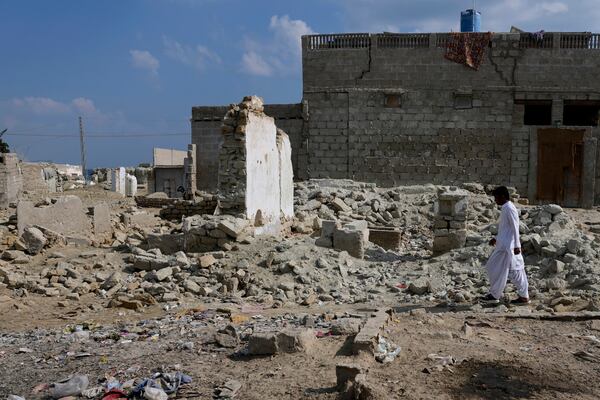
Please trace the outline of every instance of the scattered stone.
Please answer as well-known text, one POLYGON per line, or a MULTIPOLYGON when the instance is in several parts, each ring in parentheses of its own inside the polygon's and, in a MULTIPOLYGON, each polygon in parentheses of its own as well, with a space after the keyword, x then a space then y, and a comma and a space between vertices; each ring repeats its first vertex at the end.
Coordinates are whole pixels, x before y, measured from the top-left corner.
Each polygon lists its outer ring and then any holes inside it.
POLYGON ((47 241, 43 233, 38 229, 34 227, 26 227, 21 237, 26 247, 28 254, 35 255, 41 252, 45 245, 46 245, 47 241))

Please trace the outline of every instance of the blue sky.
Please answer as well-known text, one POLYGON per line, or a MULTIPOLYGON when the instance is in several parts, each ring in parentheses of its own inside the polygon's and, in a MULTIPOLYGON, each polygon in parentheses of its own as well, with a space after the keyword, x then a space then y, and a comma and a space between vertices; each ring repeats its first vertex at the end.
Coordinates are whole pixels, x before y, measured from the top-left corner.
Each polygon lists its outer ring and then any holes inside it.
MULTIPOLYGON (((217 105, 237 102, 246 94, 259 94, 269 103, 300 102, 301 95, 300 35, 313 33, 398 31, 413 32, 457 30, 460 10, 471 7, 472 0, 309 0, 298 1, 277 0, 53 0, 0 0, 0 129, 9 128, 8 142, 24 159, 79 163, 78 116, 83 116, 87 139, 88 167, 130 165, 151 161, 152 147, 185 148, 190 139, 189 111, 193 105, 217 105)), ((505 31, 514 25, 526 30, 600 31, 600 8, 595 0, 477 0, 485 30, 505 31)))

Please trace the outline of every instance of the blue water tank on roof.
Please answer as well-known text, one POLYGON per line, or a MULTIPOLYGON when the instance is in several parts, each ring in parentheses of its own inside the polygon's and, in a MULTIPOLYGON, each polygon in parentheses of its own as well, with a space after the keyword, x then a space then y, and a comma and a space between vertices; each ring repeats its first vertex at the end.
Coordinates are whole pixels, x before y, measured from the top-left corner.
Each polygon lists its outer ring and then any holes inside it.
POLYGON ((481 32, 481 13, 477 11, 472 9, 468 9, 468 10, 461 12, 461 32, 481 32))

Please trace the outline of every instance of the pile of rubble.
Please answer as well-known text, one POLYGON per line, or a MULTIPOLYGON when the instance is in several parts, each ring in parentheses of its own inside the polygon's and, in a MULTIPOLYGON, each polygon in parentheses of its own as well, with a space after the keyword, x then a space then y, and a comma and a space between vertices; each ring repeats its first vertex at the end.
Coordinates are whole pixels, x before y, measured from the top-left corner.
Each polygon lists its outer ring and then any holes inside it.
MULTIPOLYGON (((142 212, 132 207, 106 218, 112 235, 108 242, 87 241, 77 242, 42 225, 28 224, 2 255, 0 282, 20 296, 36 293, 74 300, 91 294, 103 300, 103 305, 139 309, 155 303, 175 303, 198 298, 208 302, 221 300, 254 302, 273 308, 292 304, 394 302, 460 304, 470 302, 487 290, 487 277, 483 267, 492 250, 487 243, 496 232, 497 208, 482 186, 464 185, 469 195, 465 246, 433 257, 432 250, 437 194, 444 189, 432 186, 384 189, 369 185, 343 181, 311 181, 296 184, 296 214, 291 231, 272 236, 255 236, 253 222, 232 216, 198 215, 185 218, 179 223, 157 219, 151 212, 142 212), (60 253, 73 245, 86 246, 100 246, 95 250, 60 253), (393 238, 394 245, 388 246, 380 238, 393 238)), ((558 205, 521 207, 521 240, 533 294, 540 303, 539 309, 593 309, 600 290, 597 274, 599 265, 596 235, 584 232, 558 205)), ((16 234, 18 222, 11 218, 7 230, 16 234)), ((100 223, 84 215, 90 230, 100 223)))

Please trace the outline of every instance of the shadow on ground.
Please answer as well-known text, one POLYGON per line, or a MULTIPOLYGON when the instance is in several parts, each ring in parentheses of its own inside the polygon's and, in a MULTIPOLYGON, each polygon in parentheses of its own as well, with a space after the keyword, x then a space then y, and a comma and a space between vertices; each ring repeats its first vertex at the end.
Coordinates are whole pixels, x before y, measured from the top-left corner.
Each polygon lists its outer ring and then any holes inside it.
MULTIPOLYGON (((489 400, 507 400, 531 398, 536 395, 547 396, 551 394, 562 393, 573 395, 586 393, 585 388, 567 387, 563 384, 557 385, 555 380, 550 376, 538 375, 533 369, 511 365, 501 365, 493 363, 479 362, 475 363, 467 363, 468 367, 464 371, 466 380, 452 390, 453 397, 459 399, 469 399, 473 398, 489 400)), ((457 382, 462 381, 458 378, 457 382)))

